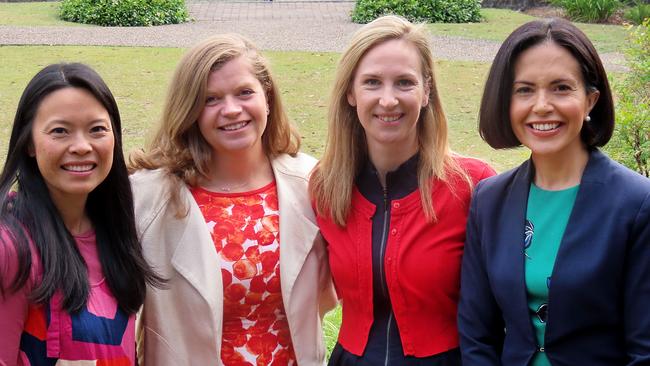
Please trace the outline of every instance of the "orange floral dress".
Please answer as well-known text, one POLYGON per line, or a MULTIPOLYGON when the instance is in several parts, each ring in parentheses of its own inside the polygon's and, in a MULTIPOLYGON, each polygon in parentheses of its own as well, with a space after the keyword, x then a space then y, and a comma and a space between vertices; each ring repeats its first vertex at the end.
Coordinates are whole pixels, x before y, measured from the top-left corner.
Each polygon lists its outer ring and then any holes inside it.
POLYGON ((225 366, 295 365, 296 363, 280 287, 279 236, 279 214, 276 184, 273 182, 266 186, 254 191, 239 193, 215 193, 198 187, 190 189, 202 212, 210 230, 215 246, 220 258, 224 290, 223 323, 221 351, 221 360, 225 366))

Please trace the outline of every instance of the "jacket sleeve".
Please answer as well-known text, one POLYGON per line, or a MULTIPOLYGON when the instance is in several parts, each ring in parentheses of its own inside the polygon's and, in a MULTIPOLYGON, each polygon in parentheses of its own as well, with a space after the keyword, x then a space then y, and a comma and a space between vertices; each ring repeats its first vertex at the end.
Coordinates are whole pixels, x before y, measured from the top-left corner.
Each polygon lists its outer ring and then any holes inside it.
POLYGON ((501 365, 500 357, 504 336, 504 323, 501 316, 501 311, 495 299, 491 289, 485 265, 479 228, 480 224, 479 216, 477 212, 479 205, 478 193, 482 184, 478 184, 471 205, 467 225, 467 232, 461 272, 461 288, 458 315, 458 324, 463 366, 480 366, 501 365))
POLYGON ((0 285, 4 290, 4 294, 0 296, 0 365, 13 366, 18 364, 20 338, 22 334, 29 304, 28 299, 30 278, 27 284, 17 291, 12 292, 8 289, 15 276, 18 269, 18 261, 16 251, 6 232, 0 229, 0 269, 0 285))
POLYGON ((632 229, 627 258, 626 274, 624 282, 624 319, 625 339, 628 356, 628 366, 650 365, 650 312, 648 308, 650 301, 650 192, 645 198, 637 215, 632 229))
POLYGON ((321 264, 319 268, 319 287, 320 289, 319 294, 320 298, 319 301, 319 314, 321 318, 328 312, 335 308, 338 302, 336 293, 334 288, 330 270, 329 267, 329 261, 325 241, 320 232, 317 237, 315 245, 319 253, 319 260, 321 264))

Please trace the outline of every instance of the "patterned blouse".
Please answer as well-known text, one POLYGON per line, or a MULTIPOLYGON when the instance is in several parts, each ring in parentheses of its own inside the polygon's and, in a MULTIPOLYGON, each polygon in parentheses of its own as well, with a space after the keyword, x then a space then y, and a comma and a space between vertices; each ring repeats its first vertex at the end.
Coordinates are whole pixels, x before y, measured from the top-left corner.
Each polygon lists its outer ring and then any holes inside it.
POLYGON ((280 287, 279 236, 279 214, 276 184, 273 182, 257 190, 240 193, 221 193, 211 192, 197 187, 192 189, 192 193, 202 212, 210 230, 217 251, 221 260, 221 268, 224 290, 224 307, 221 352, 221 358, 224 365, 295 365, 295 359, 280 287))
MULTIPOLYGON (((84 366, 88 365, 107 366, 126 366, 135 365, 134 315, 130 316, 120 309, 105 280, 98 257, 94 230, 74 237, 78 248, 87 265, 90 287, 90 294, 86 305, 77 313, 71 314, 62 309, 62 296, 57 292, 45 306, 29 302, 28 295, 42 276, 42 270, 37 256, 32 256, 32 271, 27 285, 20 291, 0 299, 0 306, 3 318, 0 322, 0 365, 29 365, 84 366)), ((3 270, 2 275, 15 273, 17 262, 12 244, 0 246, 0 263, 3 270)))

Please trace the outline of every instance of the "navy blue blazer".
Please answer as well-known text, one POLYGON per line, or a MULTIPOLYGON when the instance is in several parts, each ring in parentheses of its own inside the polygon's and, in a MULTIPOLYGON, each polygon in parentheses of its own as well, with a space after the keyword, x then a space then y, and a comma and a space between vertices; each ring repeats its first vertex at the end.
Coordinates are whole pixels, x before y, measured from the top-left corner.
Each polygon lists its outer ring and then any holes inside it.
MULTIPOLYGON (((650 365, 650 180, 613 161, 595 149, 590 155, 553 269, 549 297, 544 349, 552 365, 591 366, 650 365)), ((462 269, 458 324, 463 366, 513 365, 527 366, 538 349, 529 313, 524 276, 524 228, 528 194, 534 171, 532 161, 528 160, 517 168, 482 181, 476 187, 470 210, 462 269)))

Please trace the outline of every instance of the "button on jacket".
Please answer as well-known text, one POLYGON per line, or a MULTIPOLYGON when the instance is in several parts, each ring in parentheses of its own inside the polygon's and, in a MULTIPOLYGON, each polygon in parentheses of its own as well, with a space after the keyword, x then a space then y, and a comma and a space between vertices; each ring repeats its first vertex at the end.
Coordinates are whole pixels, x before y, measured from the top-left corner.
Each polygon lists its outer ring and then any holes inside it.
MULTIPOLYGON (((424 357, 440 353, 458 347, 458 338, 456 326, 456 311, 460 282, 460 265, 465 235, 465 225, 471 192, 469 185, 461 177, 453 176, 449 179, 454 192, 447 184, 438 181, 434 182, 432 197, 437 219, 435 223, 427 222, 422 209, 419 189, 402 198, 391 201, 388 235, 384 257, 385 278, 394 315, 398 325, 405 355, 424 357)), ((369 332, 373 322, 372 220, 377 207, 369 201, 355 188, 353 194, 351 210, 345 227, 339 227, 332 221, 323 217, 317 218, 322 233, 328 244, 331 269, 337 291, 343 303, 343 320, 339 335, 339 342, 344 349, 356 355, 362 355, 367 345, 369 332)), ((495 173, 487 164, 476 159, 458 157, 457 161, 474 183, 495 173)))

